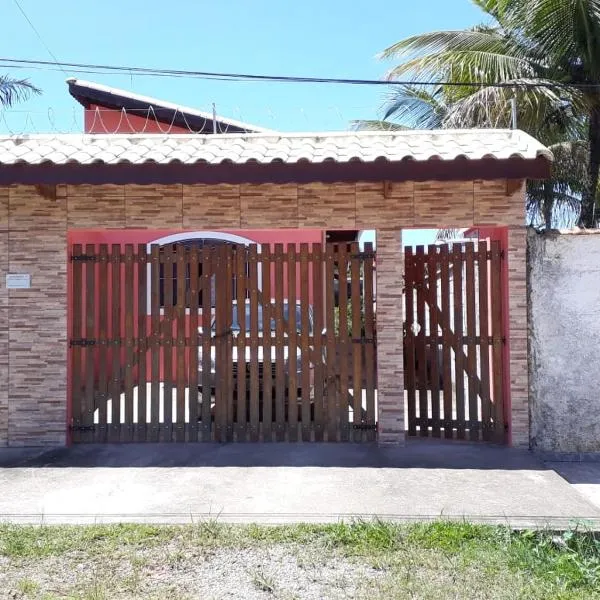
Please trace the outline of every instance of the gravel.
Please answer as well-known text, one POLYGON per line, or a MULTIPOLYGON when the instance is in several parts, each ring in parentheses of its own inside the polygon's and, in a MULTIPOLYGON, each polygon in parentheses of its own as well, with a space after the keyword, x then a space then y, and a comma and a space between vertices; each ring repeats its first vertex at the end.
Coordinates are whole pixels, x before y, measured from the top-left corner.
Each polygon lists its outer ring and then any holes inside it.
POLYGON ((0 597, 15 599, 38 598, 46 600, 68 597, 96 600, 125 598, 185 600, 194 598, 263 600, 267 598, 286 600, 299 599, 305 600, 368 598, 368 587, 382 577, 383 572, 357 559, 345 558, 326 550, 292 544, 282 544, 265 547, 205 549, 179 548, 175 546, 133 552, 125 556, 99 561, 76 554, 33 560, 10 561, 0 566, 0 597))

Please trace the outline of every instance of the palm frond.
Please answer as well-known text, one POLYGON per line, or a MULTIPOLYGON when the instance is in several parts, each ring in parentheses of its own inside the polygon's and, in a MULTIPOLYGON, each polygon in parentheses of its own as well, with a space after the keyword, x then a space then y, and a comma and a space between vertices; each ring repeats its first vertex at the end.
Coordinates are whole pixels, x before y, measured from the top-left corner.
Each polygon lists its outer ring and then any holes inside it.
MULTIPOLYGON (((519 79, 505 81, 510 87, 501 87, 493 86, 481 88, 468 96, 453 103, 444 122, 445 127, 510 127, 510 100, 516 96, 519 116, 519 127, 538 137, 543 137, 541 133, 551 131, 551 118, 568 107, 585 115, 586 107, 586 97, 576 89, 567 89, 555 82, 537 78, 539 79, 519 79)), ((577 119, 568 119, 562 126, 561 139, 573 139, 570 135, 577 131, 577 119)), ((547 143, 551 143, 556 140, 541 140, 547 143)))
POLYGON ((431 82, 447 80, 462 82, 488 83, 543 76, 543 67, 525 59, 496 51, 471 49, 462 51, 454 50, 447 50, 420 56, 408 60, 388 71, 386 78, 390 80, 398 79, 410 73, 412 79, 424 82, 431 82))
POLYGON ((434 54, 444 51, 464 51, 472 49, 488 49, 497 46, 503 39, 499 31, 493 28, 476 28, 467 30, 456 30, 436 31, 412 36, 394 44, 385 49, 377 56, 381 59, 395 59, 409 57, 415 55, 434 54))
POLYGON ((393 90, 386 98, 383 116, 385 120, 392 118, 397 122, 412 127, 423 129, 441 127, 448 109, 444 100, 444 93, 441 87, 436 88, 432 91, 416 86, 404 86, 393 90))
POLYGON ((10 107, 17 103, 25 100, 32 95, 41 93, 41 90, 32 84, 26 79, 13 79, 7 76, 0 76, 0 105, 6 107, 10 107))
POLYGON ((378 131, 402 131, 410 128, 390 121, 374 119, 376 120, 355 120, 351 121, 351 129, 357 131, 363 130, 378 131))

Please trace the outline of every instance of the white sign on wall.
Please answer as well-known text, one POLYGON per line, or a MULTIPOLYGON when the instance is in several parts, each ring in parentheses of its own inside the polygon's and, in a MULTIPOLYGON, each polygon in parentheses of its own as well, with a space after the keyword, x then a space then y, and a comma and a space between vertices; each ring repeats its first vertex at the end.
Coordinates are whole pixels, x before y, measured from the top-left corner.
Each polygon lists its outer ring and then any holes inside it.
POLYGON ((31 274, 15 273, 10 273, 6 275, 6 289, 29 289, 31 286, 31 274))

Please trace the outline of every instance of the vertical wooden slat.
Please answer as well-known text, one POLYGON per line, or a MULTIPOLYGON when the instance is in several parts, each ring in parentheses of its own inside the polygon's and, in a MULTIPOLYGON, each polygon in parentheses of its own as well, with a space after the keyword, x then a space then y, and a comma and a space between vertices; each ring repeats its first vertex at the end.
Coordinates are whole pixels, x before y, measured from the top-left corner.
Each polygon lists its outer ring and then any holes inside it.
POLYGON ((479 440, 480 428, 478 404, 477 383, 478 379, 477 374, 476 318, 475 293, 475 261, 474 244, 468 241, 465 245, 465 254, 466 264, 465 271, 466 283, 465 287, 466 291, 467 357, 468 372, 467 373, 469 404, 469 439, 474 440, 479 440))
MULTIPOLYGON (((275 331, 275 423, 275 440, 280 441, 285 441, 285 382, 286 372, 285 363, 290 356, 285 356, 286 339, 284 337, 284 331, 283 280, 284 264, 283 244, 276 243, 274 247, 275 253, 274 257, 275 283, 274 297, 275 301, 274 307, 275 331)), ((288 304, 288 309, 291 308, 288 304)))
POLYGON ((98 284, 99 294, 98 298, 99 302, 98 311, 99 315, 98 332, 98 342, 99 346, 98 359, 98 400, 97 404, 98 414, 98 421, 95 431, 95 436, 94 441, 98 443, 106 442, 107 436, 107 414, 108 392, 108 374, 107 370, 108 352, 108 305, 110 298, 108 291, 108 248, 106 244, 100 244, 99 249, 98 284))
POLYGON ((441 433, 440 410, 440 393, 439 352, 439 322, 438 299, 438 271, 440 267, 438 248, 435 244, 428 247, 428 297, 426 298, 429 308, 428 312, 429 316, 429 341, 428 355, 430 363, 430 389, 432 412, 432 433, 433 437, 440 437, 441 433))
POLYGON ((226 318, 228 295, 228 289, 231 285, 231 280, 227 281, 227 248, 223 245, 216 249, 215 282, 215 332, 214 336, 215 350, 215 369, 216 373, 215 390, 215 441, 225 442, 227 435, 227 408, 228 398, 227 387, 229 375, 226 370, 227 337, 229 334, 227 330, 226 318))
POLYGON ((202 395, 201 418, 202 427, 201 432, 201 441, 211 441, 214 433, 212 418, 212 393, 215 383, 215 376, 213 360, 216 356, 212 334, 212 310, 213 286, 216 279, 213 275, 215 270, 215 254, 211 247, 204 245, 201 253, 202 275, 202 380, 202 395))
POLYGON ((364 245, 365 258, 363 265, 364 272, 363 279, 364 310, 365 330, 365 377, 366 399, 366 410, 367 424, 373 428, 367 430, 367 441, 374 441, 376 438, 376 431, 374 428, 376 424, 375 401, 375 323, 373 289, 373 268, 374 264, 373 245, 370 241, 364 245))
POLYGON ((296 262, 297 258, 295 244, 289 244, 287 250, 287 276, 288 292, 287 296, 288 300, 288 318, 286 326, 288 350, 288 391, 287 420, 288 438, 290 442, 296 442, 298 439, 298 389, 299 385, 297 374, 298 369, 297 358, 297 333, 298 325, 296 317, 296 262))
POLYGON ((427 374, 428 368, 426 338, 427 326, 426 322, 425 305, 426 293, 425 295, 426 276, 425 269, 426 259, 423 245, 416 246, 415 261, 416 287, 416 310, 418 327, 418 332, 415 339, 417 370, 417 377, 419 396, 419 407, 420 437, 426 437, 430 434, 428 425, 429 417, 428 380, 427 374))
POLYGON ((223 412, 226 411, 226 398, 224 393, 225 377, 223 363, 223 344, 226 333, 224 330, 224 312, 223 307, 226 300, 223 287, 224 273, 224 255, 222 247, 215 247, 214 252, 215 293, 214 308, 215 315, 214 317, 215 325, 213 338, 214 346, 215 380, 214 433, 214 439, 218 442, 224 441, 224 430, 223 432, 224 421, 223 412))
POLYGON ((302 441, 311 441, 311 415, 310 382, 310 358, 309 335, 309 253, 308 244, 302 243, 300 247, 300 308, 301 316, 300 339, 301 374, 302 388, 301 423, 302 441))
POLYGON ((264 441, 271 441, 273 430, 273 389, 272 366, 272 341, 271 320, 272 316, 271 305, 271 291, 272 263, 271 252, 269 244, 264 244, 261 249, 262 281, 262 336, 259 340, 262 344, 262 379, 261 383, 262 401, 262 428, 264 441))
POLYGON ((502 310, 502 295, 501 278, 502 262, 500 242, 495 240, 491 244, 491 262, 490 266, 491 274, 491 303, 493 352, 493 411, 494 425, 492 439, 497 442, 505 442, 503 378, 503 333, 502 310))
MULTIPOLYGON (((94 438, 94 413, 95 383, 94 377, 95 359, 97 355, 97 345, 84 346, 85 362, 85 383, 84 406, 82 412, 82 423, 85 428, 82 432, 81 440, 84 442, 91 442, 94 438)), ((85 296, 86 300, 85 319, 85 337, 89 340, 95 340, 96 318, 96 309, 95 305, 96 295, 95 281, 96 277, 96 261, 89 261, 85 263, 86 275, 86 291, 85 296)), ((92 244, 87 244, 85 252, 89 256, 95 256, 96 247, 92 244)))
POLYGON ((236 340, 237 344, 237 368, 235 386, 237 390, 236 417, 236 427, 235 431, 237 441, 246 441, 248 432, 247 397, 247 366, 246 355, 248 344, 248 333, 246 325, 247 304, 246 300, 247 294, 247 277, 246 273, 248 262, 248 253, 245 246, 237 246, 236 251, 236 267, 235 271, 236 291, 237 318, 239 329, 236 340))
POLYGON ((151 375, 150 421, 148 427, 148 434, 147 439, 156 442, 160 439, 160 373, 161 351, 160 287, 160 265, 161 259, 160 248, 157 244, 151 246, 150 268, 151 270, 151 286, 150 303, 151 319, 150 323, 151 331, 151 355, 150 359, 151 375))
POLYGON ((189 385, 188 396, 188 407, 189 415, 187 429, 187 440, 193 442, 198 441, 198 404, 199 398, 198 389, 199 385, 198 376, 198 357, 199 341, 198 328, 199 300, 201 283, 199 279, 200 269, 200 256, 197 244, 193 244, 186 259, 189 264, 190 274, 188 306, 190 314, 189 323, 189 346, 187 350, 187 356, 189 369, 188 378, 189 385))
POLYGON ((146 425, 147 419, 147 351, 148 347, 147 328, 147 255, 146 244, 138 244, 136 261, 137 263, 137 279, 138 301, 137 311, 138 315, 137 330, 137 375, 138 411, 136 433, 135 441, 146 441, 147 429, 146 425))
POLYGON ((337 349, 335 329, 335 290, 334 285, 335 263, 334 245, 329 243, 326 247, 325 266, 325 303, 326 351, 325 355, 326 359, 327 407, 328 432, 327 441, 339 441, 339 418, 340 414, 337 387, 336 351, 337 349))
POLYGON ((405 301, 405 324, 404 339, 405 383, 407 398, 408 430, 408 436, 416 436, 416 380, 415 357, 415 330, 413 326, 416 322, 415 315, 414 297, 415 283, 415 265, 413 249, 410 247, 405 247, 405 291, 404 295, 405 301))
POLYGON ((454 339, 455 361, 456 409, 457 431, 457 436, 460 440, 465 438, 465 411, 464 366, 463 321, 464 317, 463 308, 463 278, 462 274, 463 262, 463 256, 462 249, 460 244, 453 244, 452 261, 453 294, 454 306, 454 339))
POLYGON ((126 441, 133 441, 134 417, 134 331, 134 248, 132 244, 125 244, 124 290, 125 310, 124 318, 125 322, 125 353, 124 376, 124 425, 122 438, 126 441))
POLYGON ((248 285, 250 292, 250 437, 251 441, 258 441, 260 434, 260 389, 258 356, 259 350, 259 326, 258 322, 259 308, 259 287, 258 264, 259 260, 257 252, 257 246, 253 243, 249 249, 249 280, 248 285))
POLYGON ((173 314, 174 271, 173 266, 175 254, 175 249, 173 245, 164 246, 162 255, 164 272, 164 300, 162 326, 163 340, 163 417, 161 441, 171 442, 173 438, 173 416, 172 412, 173 404, 173 314))
POLYGON ((351 321, 352 343, 352 381, 353 403, 353 423, 355 426, 353 433, 353 438, 355 442, 361 442, 365 437, 363 427, 362 384, 362 369, 363 337, 361 317, 361 300, 360 279, 361 261, 358 255, 359 249, 358 243, 350 245, 351 257, 350 264, 351 286, 351 321))
POLYGON ((185 355, 186 347, 185 343, 186 323, 186 272, 189 267, 189 252, 187 252, 183 244, 178 244, 176 247, 177 275, 176 280, 177 289, 176 318, 176 349, 175 353, 176 357, 176 410, 175 441, 180 442, 185 441, 186 403, 185 393, 186 393, 187 382, 185 364, 185 355))
POLYGON ((312 260, 313 298, 312 304, 313 310, 313 348, 312 357, 314 384, 314 421, 315 441, 323 441, 326 425, 326 413, 324 409, 324 389, 323 340, 322 332, 324 325, 324 314, 323 271, 323 252, 320 244, 313 244, 312 260))
MULTIPOLYGON (((83 409, 82 364, 82 345, 71 345, 71 363, 72 373, 71 378, 72 392, 71 396, 72 402, 72 423, 73 427, 72 434, 72 441, 76 443, 81 441, 82 413, 83 409)), ((75 244, 72 249, 72 298, 73 298, 71 335, 75 342, 82 339, 83 297, 83 273, 82 262, 76 259, 83 254, 81 244, 75 244)))
POLYGON ((233 441, 233 414, 234 410, 233 403, 234 392, 233 385, 233 338, 232 327, 233 305, 234 293, 233 295, 234 271, 234 246, 226 244, 223 245, 226 262, 225 263, 225 284, 224 288, 225 296, 224 308, 225 312, 224 317, 224 328, 226 332, 223 351, 225 382, 226 404, 226 410, 224 413, 225 420, 224 424, 225 440, 229 442, 233 441))
POLYGON ((349 349, 348 322, 348 292, 347 279, 348 259, 347 244, 339 244, 337 256, 339 288, 338 309, 338 326, 339 370, 340 374, 339 379, 339 395, 340 435, 341 441, 348 441, 350 436, 349 431, 349 349))
POLYGON ((452 339, 451 326, 450 291, 451 287, 450 274, 450 258, 448 245, 445 244, 440 247, 440 277, 441 299, 441 318, 440 323, 442 334, 442 378, 443 382, 444 430, 444 437, 450 440, 453 436, 453 397, 452 378, 451 357, 452 339))
POLYGON ((120 441, 121 427, 121 389, 122 385, 121 370, 121 356, 122 352, 121 339, 121 266, 120 262, 121 256, 120 248, 119 244, 113 244, 111 251, 111 282, 112 286, 111 295, 111 318, 112 322, 111 339, 112 337, 111 350, 112 365, 111 372, 111 424, 109 441, 115 442, 120 441))
POLYGON ((487 241, 478 241, 477 261, 478 269, 479 324, 480 350, 479 356, 480 360, 481 383, 480 389, 483 429, 483 438, 486 442, 491 439, 492 408, 490 390, 490 346, 489 339, 490 335, 489 320, 489 305, 488 300, 489 286, 487 248, 487 241))

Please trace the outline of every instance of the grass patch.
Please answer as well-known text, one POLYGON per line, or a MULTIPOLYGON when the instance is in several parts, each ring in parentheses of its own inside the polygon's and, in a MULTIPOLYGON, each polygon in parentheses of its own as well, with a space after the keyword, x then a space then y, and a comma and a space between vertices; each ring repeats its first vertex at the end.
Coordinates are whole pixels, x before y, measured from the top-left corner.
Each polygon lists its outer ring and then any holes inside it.
MULTIPOLYGON (((230 585, 241 586, 239 596, 260 590, 264 595, 302 597, 302 591, 287 589, 304 579, 306 586, 322 585, 334 589, 342 581, 350 594, 360 598, 363 587, 368 598, 397 598, 410 597, 443 599, 461 597, 556 600, 600 599, 600 534, 579 527, 560 534, 548 531, 514 531, 507 528, 439 521, 425 524, 403 525, 380 521, 268 527, 255 525, 233 526, 214 521, 184 526, 123 525, 57 527, 0 525, 0 554, 17 598, 79 597, 98 600, 127 594, 142 598, 154 598, 168 592, 169 597, 193 596, 193 586, 213 584, 203 582, 230 560, 237 575, 230 585), (85 574, 95 572, 95 565, 102 565, 111 576, 67 582, 68 575, 78 568, 85 574), (205 568, 205 578, 197 573, 205 568)), ((214 590, 197 589, 198 595, 214 590)))

